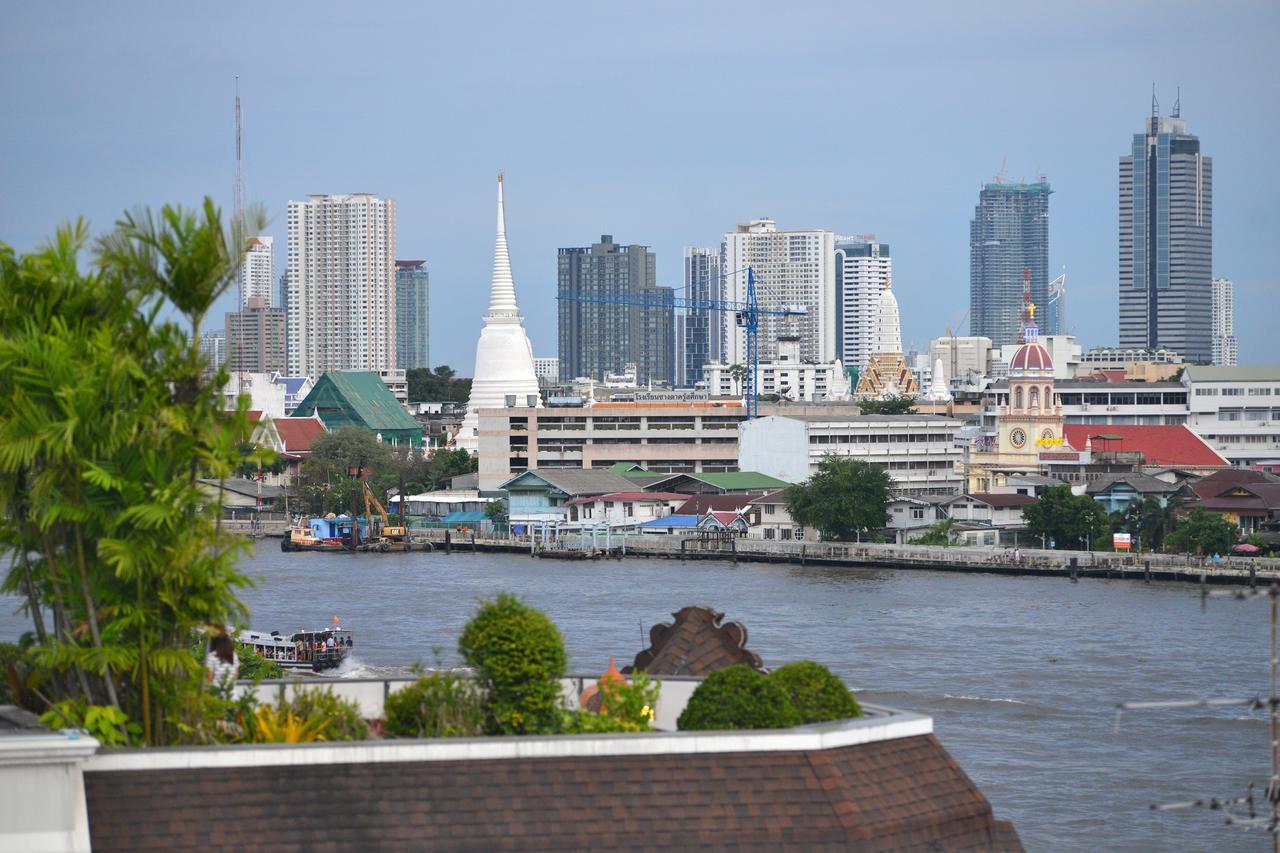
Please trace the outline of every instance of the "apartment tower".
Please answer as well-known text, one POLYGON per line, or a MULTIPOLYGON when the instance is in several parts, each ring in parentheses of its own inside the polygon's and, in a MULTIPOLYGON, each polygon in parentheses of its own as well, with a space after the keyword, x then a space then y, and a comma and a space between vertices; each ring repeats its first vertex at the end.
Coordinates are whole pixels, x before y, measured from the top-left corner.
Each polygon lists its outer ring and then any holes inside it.
POLYGON ((396 368, 395 229, 395 201, 364 193, 345 195, 313 195, 305 200, 288 202, 288 374, 315 379, 329 370, 383 371, 396 368))
POLYGON ((429 276, 425 260, 397 260, 395 277, 396 289, 396 367, 403 370, 429 367, 429 276))
MULTIPOLYGON (((1036 183, 1007 183, 1001 178, 983 186, 971 225, 970 335, 989 337, 996 348, 1021 342, 1024 283, 1029 275, 1030 299, 1038 307, 1048 304, 1048 224, 1050 185, 1042 178, 1036 183)), ((1058 329, 1047 328, 1045 333, 1056 334, 1058 329)))
MULTIPOLYGON (((693 387, 702 377, 702 365, 719 361, 723 345, 720 313, 707 307, 687 307, 681 309, 676 318, 676 386, 693 387)), ((720 248, 686 248, 684 255, 684 275, 685 297, 700 304, 724 299, 720 248)))
POLYGON ((1214 278, 1212 284, 1212 364, 1216 366, 1236 366, 1238 362, 1238 346, 1234 331, 1233 290, 1233 281, 1223 278, 1214 278))
POLYGON ((892 264, 889 244, 877 242, 873 234, 852 239, 842 238, 835 240, 835 251, 837 354, 846 368, 864 368, 876 351, 876 335, 878 314, 881 295, 889 286, 892 272, 892 264))

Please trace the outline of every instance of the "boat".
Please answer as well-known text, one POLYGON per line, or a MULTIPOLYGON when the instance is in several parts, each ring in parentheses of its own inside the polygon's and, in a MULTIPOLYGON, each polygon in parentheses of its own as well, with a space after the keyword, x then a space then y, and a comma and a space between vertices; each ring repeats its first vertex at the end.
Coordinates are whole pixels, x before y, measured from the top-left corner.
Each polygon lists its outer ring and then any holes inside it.
MULTIPOLYGON (((350 516, 336 516, 332 514, 324 517, 309 519, 306 523, 292 526, 281 542, 281 550, 285 552, 296 551, 341 551, 350 548, 353 528, 355 522, 350 516)), ((368 529, 362 525, 361 534, 363 538, 368 529)))
POLYGON ((288 671, 299 671, 322 672, 336 668, 353 653, 353 635, 351 631, 342 629, 336 626, 330 629, 311 631, 299 631, 285 636, 278 631, 262 632, 246 629, 237 634, 237 642, 251 648, 266 659, 273 661, 288 671), (331 649, 327 643, 331 637, 335 642, 331 649))

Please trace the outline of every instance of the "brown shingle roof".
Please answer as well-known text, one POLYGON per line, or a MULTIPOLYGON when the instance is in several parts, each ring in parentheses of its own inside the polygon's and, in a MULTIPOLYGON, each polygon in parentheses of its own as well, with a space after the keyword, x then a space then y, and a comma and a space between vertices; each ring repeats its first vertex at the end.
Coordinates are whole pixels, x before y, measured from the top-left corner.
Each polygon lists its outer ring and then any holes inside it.
POLYGON ((632 667, 625 668, 624 672, 642 670, 651 674, 703 676, 732 665, 741 663, 761 671, 765 670, 761 658, 746 648, 747 630, 740 622, 722 623, 724 614, 708 607, 690 606, 673 613, 674 622, 654 625, 650 631, 650 647, 637 654, 632 667))
POLYGON ((988 801, 931 734, 823 750, 631 755, 620 756, 257 766, 176 770, 91 771, 84 774, 91 843, 97 853, 118 850, 443 850, 730 849, 1022 851, 1012 825, 995 820, 988 801))
POLYGON ((734 512, 748 506, 752 501, 752 496, 741 494, 699 494, 691 497, 677 508, 675 514, 704 516, 708 511, 725 511, 734 512))

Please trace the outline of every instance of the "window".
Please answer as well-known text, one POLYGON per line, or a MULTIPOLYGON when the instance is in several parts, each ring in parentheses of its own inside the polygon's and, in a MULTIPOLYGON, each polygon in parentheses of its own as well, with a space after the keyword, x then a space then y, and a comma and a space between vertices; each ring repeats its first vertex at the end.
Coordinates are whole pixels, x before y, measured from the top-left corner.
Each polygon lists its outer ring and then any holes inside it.
POLYGON ((1222 396, 1243 396, 1244 390, 1245 389, 1237 387, 1235 388, 1222 388, 1222 396))
POLYGON ((924 520, 924 507, 913 507, 911 511, 912 519, 915 520, 924 520))
POLYGON ((775 539, 775 530, 772 528, 766 528, 764 531, 764 539, 769 540, 775 539))
POLYGON ((764 514, 771 515, 775 514, 776 507, 772 504, 764 504, 764 514))
POLYGON ((804 540, 804 527, 797 527, 795 530, 795 540, 804 540))
POLYGON ((780 532, 782 540, 791 540, 793 532, 791 528, 782 528, 780 532))
POLYGON ((624 502, 623 506, 624 512, 624 516, 630 517, 630 516, 634 515, 634 504, 630 502, 624 502))

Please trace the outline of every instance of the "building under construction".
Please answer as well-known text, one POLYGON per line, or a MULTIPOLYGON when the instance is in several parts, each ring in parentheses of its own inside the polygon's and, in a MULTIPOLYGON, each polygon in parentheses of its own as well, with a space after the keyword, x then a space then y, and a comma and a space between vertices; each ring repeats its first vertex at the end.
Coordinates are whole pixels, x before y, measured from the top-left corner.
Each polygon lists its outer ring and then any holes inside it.
MULTIPOLYGON (((983 187, 971 226, 971 304, 970 335, 989 337, 995 347, 1016 343, 1022 326, 1020 319, 1024 303, 1024 271, 1029 271, 1030 299, 1037 306, 1048 306, 1048 207, 1051 188, 1042 177, 1037 183, 1005 182, 1002 176, 983 187)), ((1060 330, 1047 324, 1044 334, 1057 334, 1060 330)))

